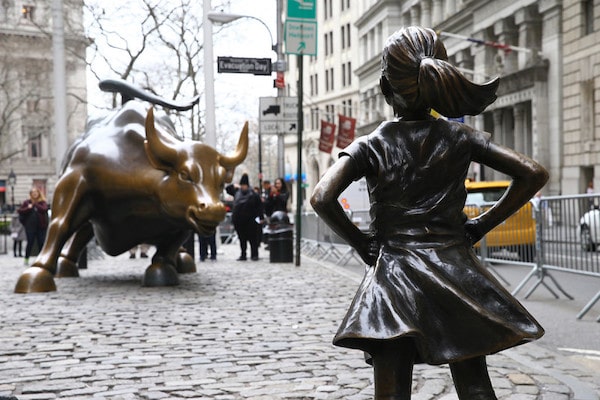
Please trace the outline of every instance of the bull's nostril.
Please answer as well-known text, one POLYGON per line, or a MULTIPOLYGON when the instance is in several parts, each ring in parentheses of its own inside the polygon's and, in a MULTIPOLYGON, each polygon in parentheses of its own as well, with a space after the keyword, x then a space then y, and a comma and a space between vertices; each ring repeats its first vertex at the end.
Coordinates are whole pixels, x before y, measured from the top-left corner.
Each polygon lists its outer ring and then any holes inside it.
POLYGON ((199 203, 198 205, 198 209, 201 210, 205 210, 207 207, 208 206, 204 203, 199 203))

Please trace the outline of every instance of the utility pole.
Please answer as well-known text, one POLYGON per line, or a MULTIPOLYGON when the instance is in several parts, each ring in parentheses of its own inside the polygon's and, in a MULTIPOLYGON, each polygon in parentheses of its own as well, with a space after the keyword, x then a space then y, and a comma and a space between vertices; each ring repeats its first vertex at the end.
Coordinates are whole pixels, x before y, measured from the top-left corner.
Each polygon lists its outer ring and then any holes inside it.
MULTIPOLYGON (((277 28, 277 64, 282 65, 284 64, 283 44, 284 37, 282 17, 283 9, 283 0, 277 0, 277 14, 276 18, 277 28)), ((283 178, 285 175, 285 159, 284 155, 285 149, 284 132, 279 132, 277 135, 277 156, 278 176, 283 178)), ((285 87, 278 87, 277 92, 277 97, 281 97, 285 96, 285 87)))
POLYGON ((53 0, 51 5, 52 9, 53 31, 52 39, 53 45, 53 66, 54 88, 54 118, 55 140, 55 165, 56 175, 60 174, 60 170, 62 163, 62 159, 67 149, 67 134, 66 83, 64 37, 63 7, 62 0, 53 0))

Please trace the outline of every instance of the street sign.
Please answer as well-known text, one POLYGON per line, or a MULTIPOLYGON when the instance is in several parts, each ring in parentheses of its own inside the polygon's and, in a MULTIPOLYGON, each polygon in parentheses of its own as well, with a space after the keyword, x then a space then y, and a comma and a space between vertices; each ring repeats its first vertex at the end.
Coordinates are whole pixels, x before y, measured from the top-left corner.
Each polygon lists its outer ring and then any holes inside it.
POLYGON ((309 19, 316 20, 316 0, 288 0, 287 5, 287 18, 305 19, 309 19))
POLYGON ((269 135, 270 134, 286 134, 297 133, 297 110, 298 98, 289 96, 283 96, 279 97, 261 97, 259 100, 259 130, 261 134, 269 135))
POLYGON ((251 58, 229 57, 218 57, 217 59, 218 73, 248 73, 256 75, 271 75, 272 70, 271 59, 267 58, 251 58))
POLYGON ((286 54, 313 55, 317 55, 317 22, 309 20, 286 20, 285 23, 285 35, 284 35, 286 54))

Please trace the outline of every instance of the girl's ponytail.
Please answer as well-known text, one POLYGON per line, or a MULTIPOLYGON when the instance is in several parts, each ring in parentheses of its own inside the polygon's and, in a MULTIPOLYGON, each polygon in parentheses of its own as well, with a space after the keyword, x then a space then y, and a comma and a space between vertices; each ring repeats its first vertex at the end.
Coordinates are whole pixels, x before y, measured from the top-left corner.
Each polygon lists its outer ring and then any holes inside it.
POLYGON ((427 57, 421 60, 418 79, 419 95, 421 102, 428 107, 434 109, 441 114, 448 117, 460 117, 466 115, 478 115, 490 104, 496 100, 496 93, 499 83, 498 77, 484 84, 473 83, 452 65, 443 60, 427 57))
POLYGON ((409 112, 421 112, 431 108, 448 117, 459 117, 465 115, 477 115, 496 99, 496 92, 499 83, 498 78, 482 85, 473 83, 447 61, 447 53, 444 45, 433 30, 419 27, 405 27, 389 37, 384 48, 382 56, 382 90, 387 102, 392 104, 396 113, 409 112))

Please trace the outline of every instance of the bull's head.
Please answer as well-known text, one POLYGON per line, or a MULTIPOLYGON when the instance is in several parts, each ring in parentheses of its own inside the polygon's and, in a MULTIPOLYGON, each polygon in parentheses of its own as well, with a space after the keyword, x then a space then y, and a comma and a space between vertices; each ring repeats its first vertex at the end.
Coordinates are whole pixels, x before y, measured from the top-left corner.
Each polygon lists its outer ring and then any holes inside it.
POLYGON ((146 131, 145 150, 151 165, 155 168, 166 172, 158 186, 158 196, 163 210, 172 217, 179 219, 184 218, 192 228, 201 234, 212 234, 218 224, 224 219, 226 211, 224 205, 220 202, 219 197, 225 183, 231 182, 235 167, 243 162, 247 154, 248 146, 248 122, 244 124, 235 152, 228 156, 221 154, 211 147, 196 141, 187 140, 181 141, 159 132, 155 127, 153 109, 150 107, 146 119, 146 131))

